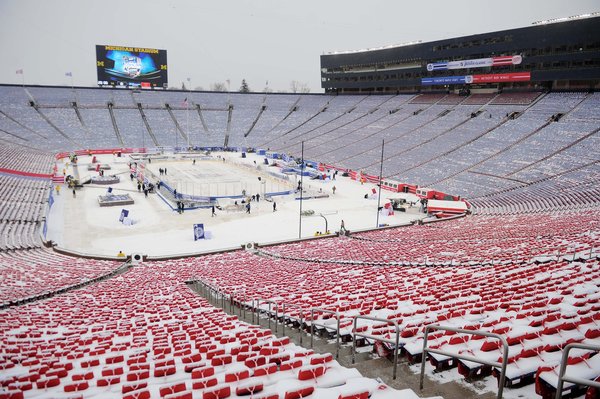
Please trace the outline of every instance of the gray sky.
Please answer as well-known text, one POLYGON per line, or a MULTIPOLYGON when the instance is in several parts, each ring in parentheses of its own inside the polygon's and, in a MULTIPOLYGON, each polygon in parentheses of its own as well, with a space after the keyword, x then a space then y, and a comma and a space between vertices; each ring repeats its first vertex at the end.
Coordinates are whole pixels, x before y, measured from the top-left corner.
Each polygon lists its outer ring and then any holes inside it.
POLYGON ((178 86, 189 77, 193 87, 209 88, 211 83, 231 80, 231 90, 237 90, 244 77, 252 90, 261 91, 267 82, 274 91, 289 90, 291 80, 307 83, 313 92, 321 92, 319 56, 325 52, 376 47, 416 40, 426 41, 526 26, 534 21, 600 11, 600 2, 596 0, 433 0, 426 1, 375 0, 102 0, 0 0, 0 83, 21 83, 22 76, 14 72, 23 68, 25 84, 66 85, 72 84, 65 72, 73 72, 73 83, 78 86, 92 86, 96 85, 95 44, 104 44, 167 49, 170 86, 178 86))

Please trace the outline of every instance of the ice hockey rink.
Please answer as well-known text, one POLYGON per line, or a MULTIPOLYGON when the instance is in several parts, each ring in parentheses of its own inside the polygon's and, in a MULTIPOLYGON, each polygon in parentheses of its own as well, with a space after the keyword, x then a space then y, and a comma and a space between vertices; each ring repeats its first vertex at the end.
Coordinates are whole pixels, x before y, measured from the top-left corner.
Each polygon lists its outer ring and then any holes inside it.
MULTIPOLYGON (((179 192, 192 195, 230 196, 241 195, 244 189, 248 196, 261 194, 261 201, 252 201, 249 215, 243 208, 239 211, 216 210, 216 217, 211 217, 211 208, 187 210, 181 215, 157 193, 145 194, 137 189, 137 182, 130 179, 129 156, 97 155, 97 162, 111 166, 104 174, 119 176, 121 182, 110 185, 113 194, 130 194, 135 204, 100 208, 97 197, 107 194, 108 186, 88 184, 76 191, 76 197, 64 184, 59 196, 54 191, 54 202, 49 212, 46 240, 51 240, 59 247, 86 254, 115 255, 120 251, 129 254, 137 253, 152 256, 199 253, 223 249, 237 248, 249 242, 262 244, 315 236, 317 232, 325 233, 326 228, 332 233, 338 231, 343 220, 348 231, 374 228, 377 224, 396 225, 424 217, 417 207, 385 216, 377 212, 377 195, 372 194, 377 185, 368 183, 362 184, 338 173, 336 180, 315 180, 305 177, 303 182, 306 193, 329 194, 326 198, 303 199, 302 210, 313 215, 300 217, 300 203, 295 194, 275 195, 271 198, 277 203, 273 212, 273 202, 265 201, 265 193, 292 191, 296 188, 299 176, 291 175, 288 181, 264 175, 269 171, 279 169, 264 166, 264 156, 249 154, 243 159, 240 152, 211 153, 210 159, 200 154, 180 159, 155 159, 145 164, 146 176, 152 181, 161 179, 179 192), (208 239, 194 240, 193 225, 203 223, 208 239), (121 209, 127 209, 133 225, 125 225, 119 221, 121 209), (158 170, 165 168, 168 174, 160 175, 158 170)), ((93 159, 88 156, 80 156, 77 165, 77 171, 82 181, 87 175, 97 176, 99 172, 86 170, 93 159)), ((393 193, 384 190, 381 194, 381 205, 404 194, 393 193)), ((59 170, 74 175, 73 165, 61 161, 56 165, 59 170)), ((238 199, 220 199, 219 204, 224 209, 238 199)))

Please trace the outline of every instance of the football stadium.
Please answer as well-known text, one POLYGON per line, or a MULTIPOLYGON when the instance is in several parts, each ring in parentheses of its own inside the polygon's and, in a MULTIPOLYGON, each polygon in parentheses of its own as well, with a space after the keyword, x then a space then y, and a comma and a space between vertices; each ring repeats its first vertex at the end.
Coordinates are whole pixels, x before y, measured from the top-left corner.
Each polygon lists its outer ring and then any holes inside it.
POLYGON ((324 52, 320 57, 321 94, 168 89, 167 49, 98 44, 95 49, 98 86, 0 84, 0 398, 252 399, 599 398, 600 394, 600 13, 589 13, 510 29, 371 49, 324 52))

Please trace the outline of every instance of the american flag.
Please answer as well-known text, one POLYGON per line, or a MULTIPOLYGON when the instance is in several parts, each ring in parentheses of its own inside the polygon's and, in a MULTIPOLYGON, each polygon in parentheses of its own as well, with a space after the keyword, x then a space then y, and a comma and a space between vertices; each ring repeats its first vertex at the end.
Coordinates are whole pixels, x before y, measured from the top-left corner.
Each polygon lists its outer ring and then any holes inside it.
POLYGON ((23 69, 18 69, 17 71, 16 69, 16 74, 21 74, 22 76, 23 72, 23 69))
POLYGON ((65 72, 65 76, 70 77, 72 77, 72 72, 65 72))

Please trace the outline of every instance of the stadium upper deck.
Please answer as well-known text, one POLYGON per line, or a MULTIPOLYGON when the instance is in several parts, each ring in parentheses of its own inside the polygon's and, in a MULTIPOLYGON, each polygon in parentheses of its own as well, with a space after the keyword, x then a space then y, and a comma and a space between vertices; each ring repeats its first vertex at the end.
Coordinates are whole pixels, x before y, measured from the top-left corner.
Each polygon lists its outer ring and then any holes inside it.
POLYGON ((478 88, 498 89, 511 88, 578 89, 600 87, 600 16, 595 13, 584 17, 572 17, 560 22, 545 21, 526 27, 434 41, 364 50, 328 53, 321 56, 321 69, 322 87, 327 92, 406 92, 438 90, 454 90, 478 88))

